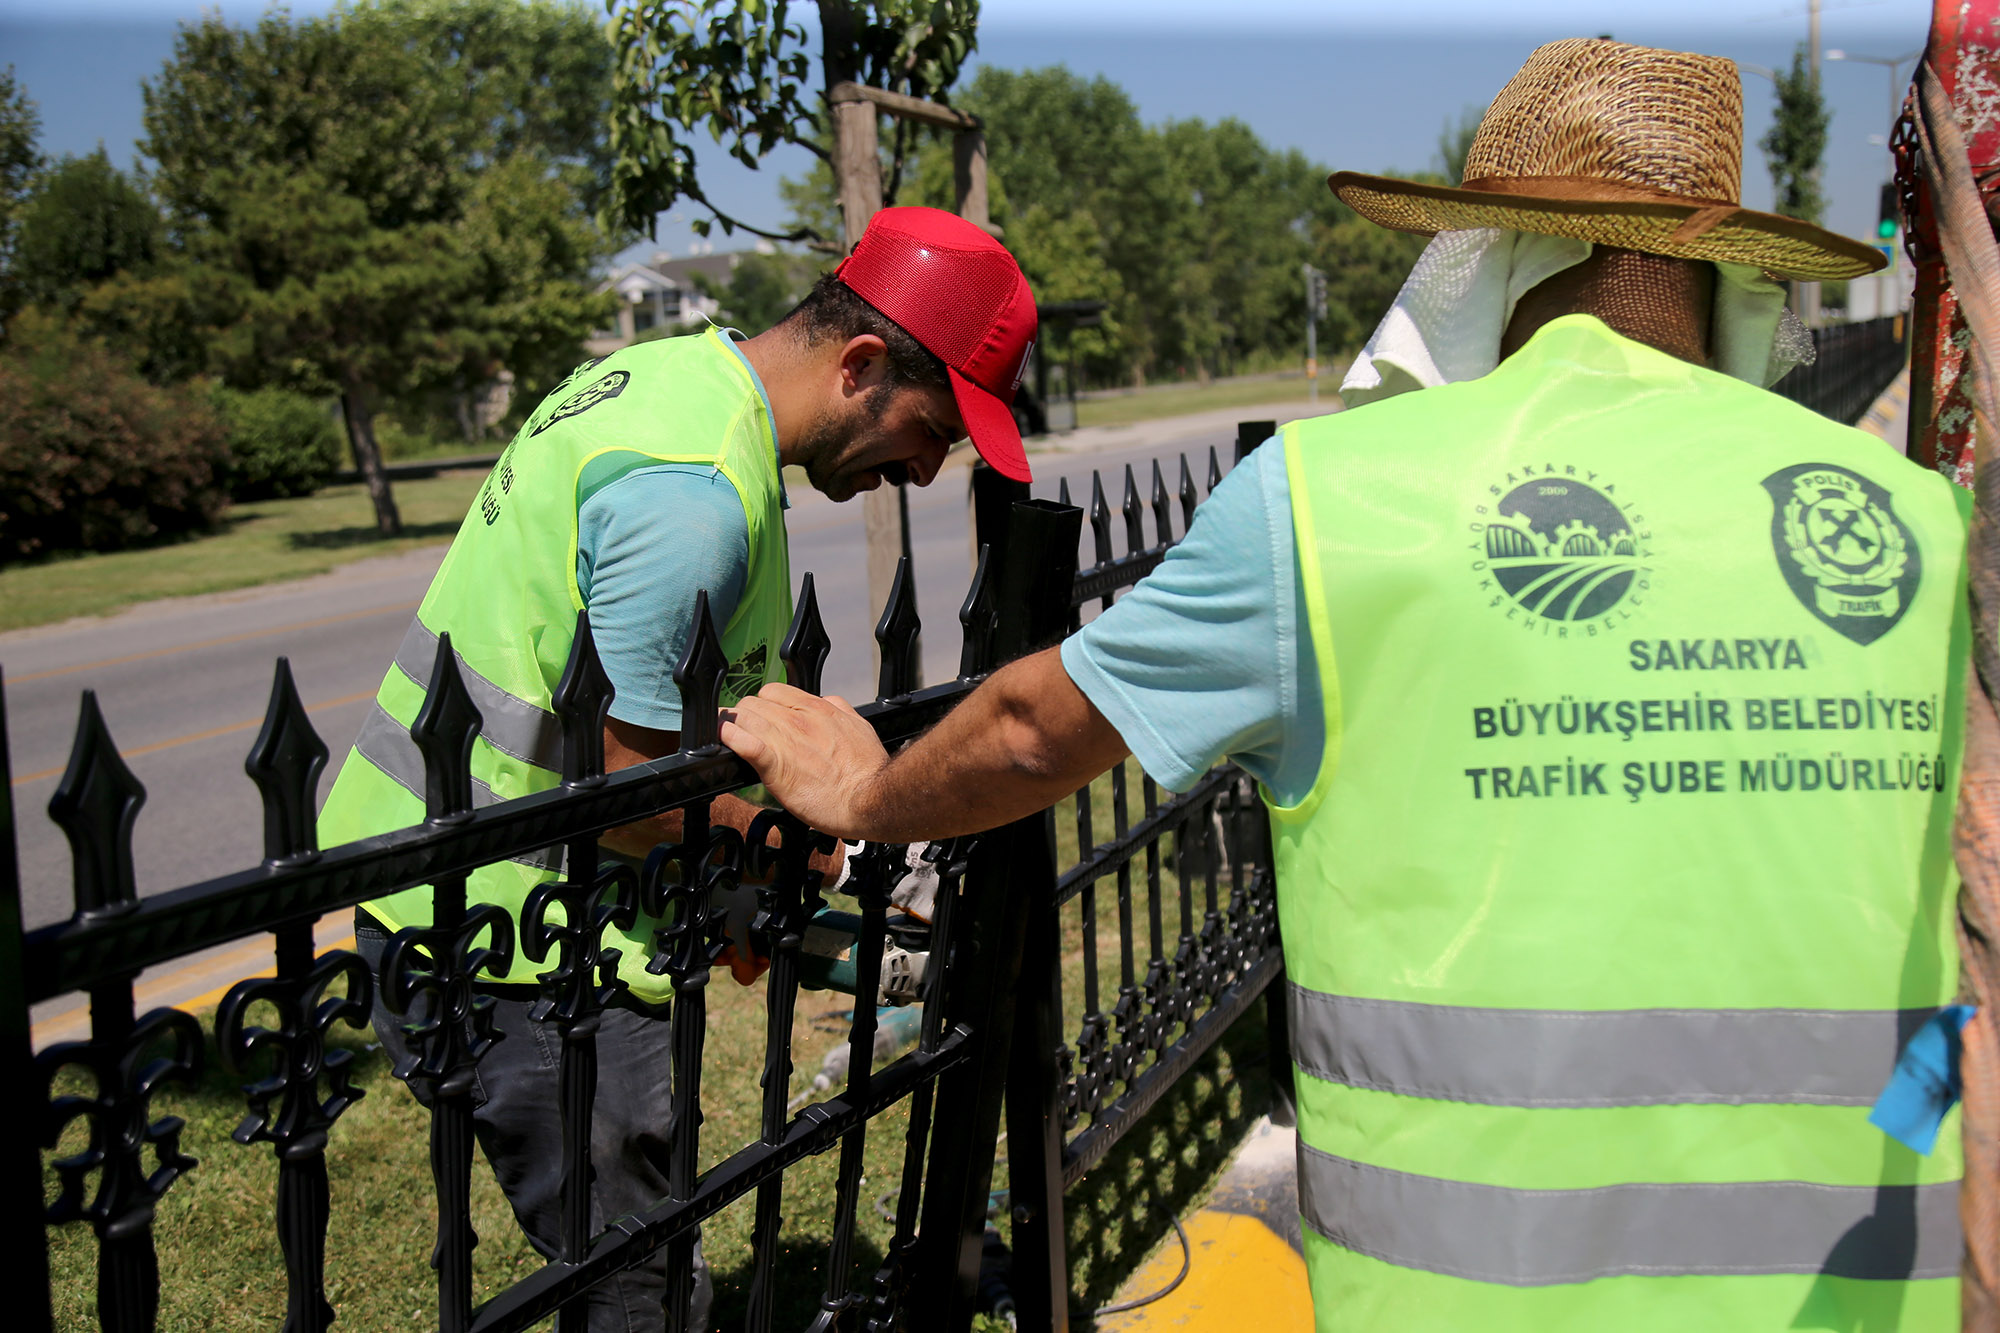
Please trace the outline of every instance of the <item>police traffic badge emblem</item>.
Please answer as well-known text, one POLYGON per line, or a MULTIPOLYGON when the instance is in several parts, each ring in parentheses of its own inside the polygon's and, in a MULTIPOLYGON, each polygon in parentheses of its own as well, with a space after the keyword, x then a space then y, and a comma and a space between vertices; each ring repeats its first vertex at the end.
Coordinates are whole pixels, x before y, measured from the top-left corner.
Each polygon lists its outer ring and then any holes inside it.
POLYGON ((1892 629, 1907 610, 1921 579, 1921 556, 1911 530, 1894 514, 1892 497, 1884 488, 1843 467, 1813 463, 1794 466, 1768 476, 1763 483, 1773 499, 1772 541, 1779 568, 1791 590, 1806 609, 1837 632, 1860 645, 1868 645, 1892 629))

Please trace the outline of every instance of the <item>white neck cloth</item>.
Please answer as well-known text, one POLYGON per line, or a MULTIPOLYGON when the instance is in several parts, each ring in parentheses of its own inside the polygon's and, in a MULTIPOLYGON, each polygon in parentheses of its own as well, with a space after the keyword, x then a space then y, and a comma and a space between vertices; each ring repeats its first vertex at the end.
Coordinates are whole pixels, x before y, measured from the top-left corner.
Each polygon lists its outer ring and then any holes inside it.
MULTIPOLYGON (((1499 229, 1473 229, 1440 232, 1424 251, 1387 312, 1344 377, 1339 393, 1349 408, 1407 391, 1482 377, 1498 367, 1500 340, 1520 298, 1540 283, 1589 257, 1591 243, 1567 238, 1499 229)), ((1784 288, 1753 266, 1716 262, 1717 279, 1711 329, 1713 367, 1723 372, 1765 388, 1798 362, 1812 360, 1812 343, 1786 309, 1784 288)))

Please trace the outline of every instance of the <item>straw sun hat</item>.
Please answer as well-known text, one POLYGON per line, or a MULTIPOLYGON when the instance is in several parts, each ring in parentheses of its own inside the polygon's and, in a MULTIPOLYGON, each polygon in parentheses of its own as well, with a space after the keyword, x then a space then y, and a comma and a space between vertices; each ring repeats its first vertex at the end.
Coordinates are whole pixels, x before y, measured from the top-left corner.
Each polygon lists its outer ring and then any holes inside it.
POLYGON ((1379 226, 1423 234, 1469 228, 1506 228, 1682 258, 1752 265, 1782 277, 1812 280, 1851 279, 1885 267, 1881 252, 1803 221, 1740 207, 1743 122, 1740 76, 1730 60, 1591 39, 1570 39, 1538 47, 1485 113, 1467 154, 1463 182, 1457 189, 1353 172, 1333 173, 1328 184, 1343 202, 1379 226))

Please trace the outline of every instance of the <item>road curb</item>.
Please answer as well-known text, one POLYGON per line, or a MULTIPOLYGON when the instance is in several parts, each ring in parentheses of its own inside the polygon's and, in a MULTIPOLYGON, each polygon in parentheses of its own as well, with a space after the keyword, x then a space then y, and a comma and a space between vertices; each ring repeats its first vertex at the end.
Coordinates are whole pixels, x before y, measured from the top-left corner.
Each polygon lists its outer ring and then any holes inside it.
MULTIPOLYGON (((1095 1323, 1100 1333, 1130 1333, 1169 1328, 1190 1333, 1237 1333, 1253 1324, 1263 1333, 1312 1333, 1314 1322, 1303 1256, 1296 1183, 1296 1131, 1261 1117, 1252 1128, 1203 1207, 1183 1221, 1188 1243, 1187 1277, 1168 1294, 1129 1312, 1106 1316, 1095 1323)), ((1182 1269, 1183 1255, 1179 1239, 1170 1234, 1159 1249, 1119 1288, 1112 1305, 1140 1299, 1167 1286, 1182 1269)))

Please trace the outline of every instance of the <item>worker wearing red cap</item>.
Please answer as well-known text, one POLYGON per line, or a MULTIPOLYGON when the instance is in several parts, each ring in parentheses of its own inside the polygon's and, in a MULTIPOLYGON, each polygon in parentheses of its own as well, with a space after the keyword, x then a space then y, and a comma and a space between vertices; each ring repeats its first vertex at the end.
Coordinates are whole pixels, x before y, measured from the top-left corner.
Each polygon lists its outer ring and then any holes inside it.
MULTIPOLYGON (((320 817, 320 839, 329 846, 423 821, 424 763, 410 735, 442 633, 483 717, 471 765, 477 806, 549 789, 560 782, 561 734, 550 705, 583 609, 615 694, 605 732, 607 766, 619 769, 678 751, 682 704, 673 680, 704 592, 728 662, 721 700, 728 706, 784 675, 778 652, 793 611, 781 467, 798 465, 814 487, 838 502, 886 483, 929 484, 954 443, 966 437, 998 472, 1025 482, 1030 472, 1010 406, 1037 333, 1035 299, 1011 254, 978 227, 938 209, 896 208, 878 213, 852 254, 777 325, 747 341, 724 329, 631 345, 580 367, 532 413, 489 476, 420 607, 320 817)), ((599 1022, 592 1228, 647 1205, 667 1193, 667 1143, 659 1125, 670 1069, 668 1027, 651 1016, 671 999, 672 977, 647 971, 661 922, 641 914, 628 928, 606 927, 603 946, 619 951, 620 998, 599 1022)), ((551 1258, 559 1242, 560 1104, 554 1027, 532 1017, 539 964, 518 947, 482 974, 503 1038, 479 1062, 478 1137, 527 1235, 551 1258)), ((592 1289, 591 1330, 658 1327, 667 1275, 655 1264, 592 1289)), ((518 941, 528 894, 560 871, 560 851, 482 869, 470 876, 467 902, 506 911, 518 941)), ((421 887, 368 903, 357 912, 357 945, 373 966, 396 934, 431 925, 431 890, 421 887)), ((678 811, 604 834, 609 851, 634 858, 680 835, 678 811)), ((405 1055, 404 1019, 377 1003, 374 1026, 392 1053, 405 1055)), ((739 799, 717 799, 712 821, 745 830, 757 809, 739 799)), ((701 1272, 690 1316, 705 1328, 709 1285, 701 1272)))

